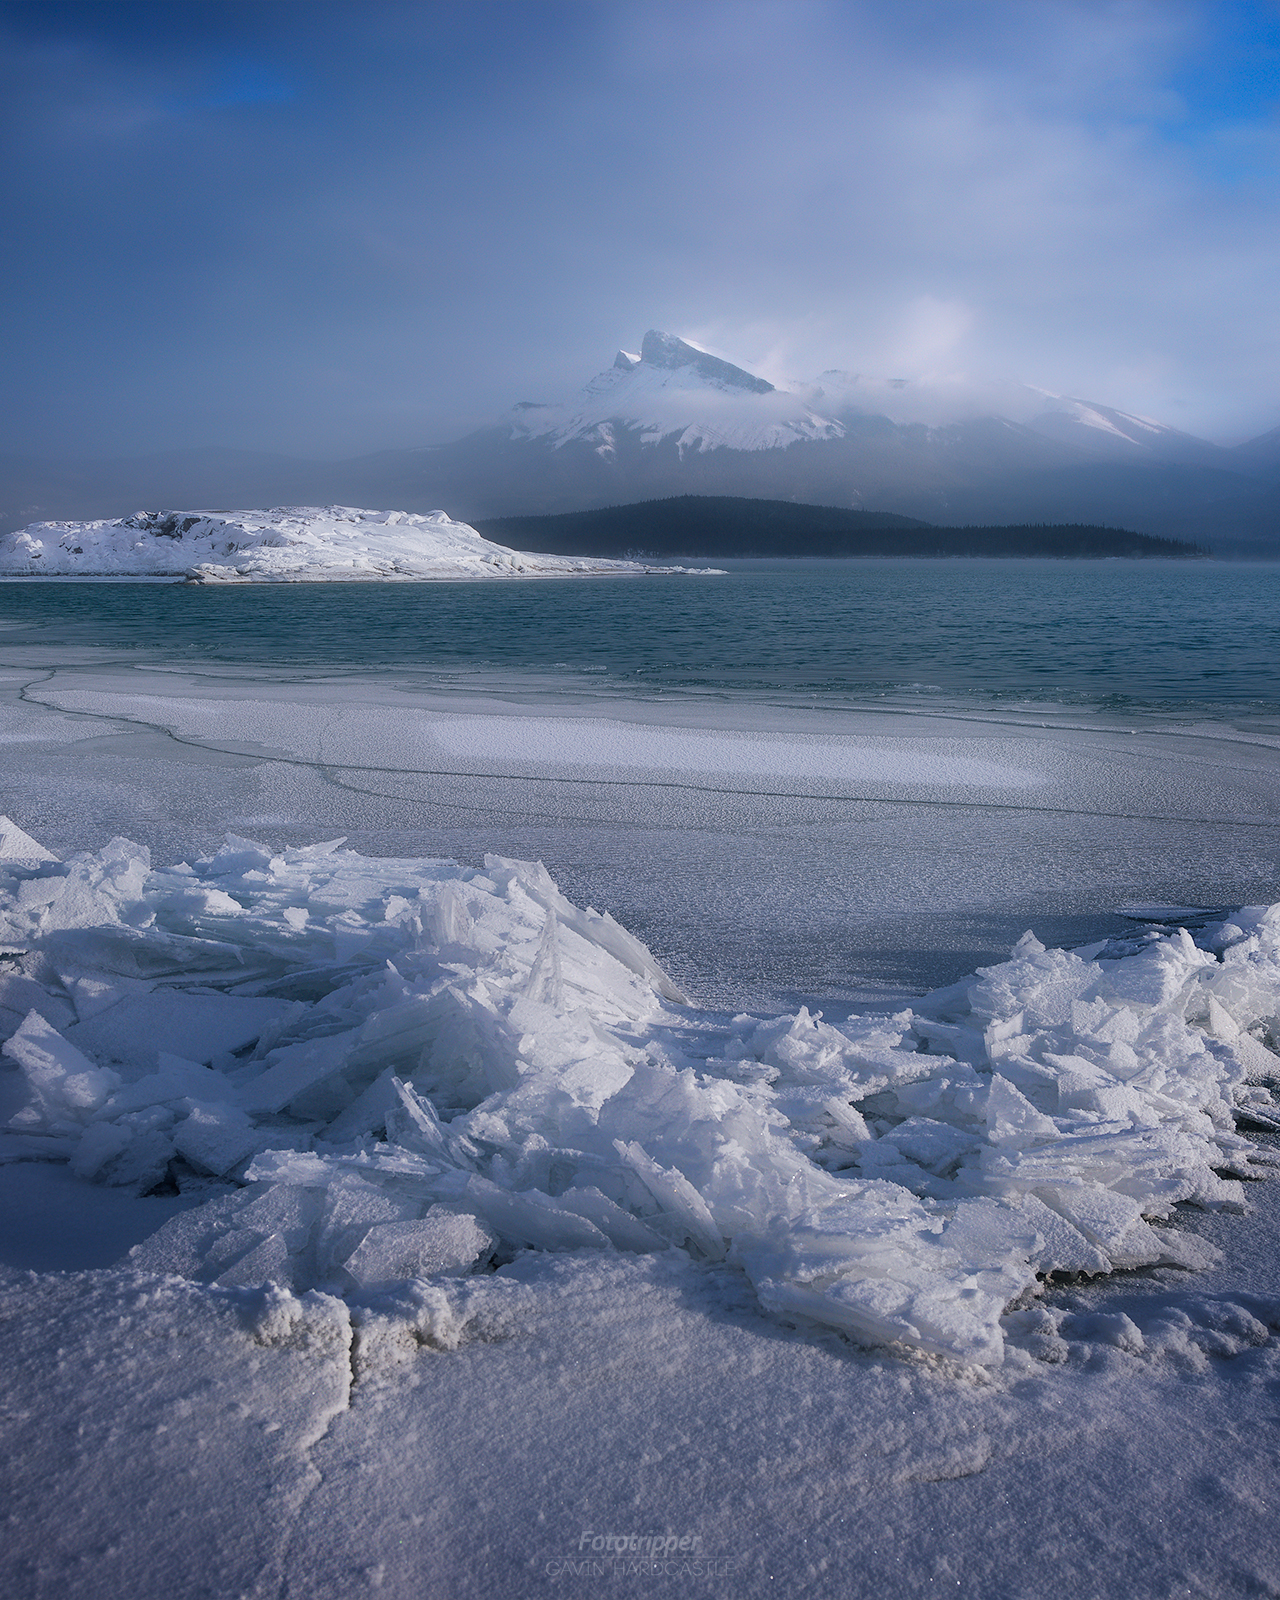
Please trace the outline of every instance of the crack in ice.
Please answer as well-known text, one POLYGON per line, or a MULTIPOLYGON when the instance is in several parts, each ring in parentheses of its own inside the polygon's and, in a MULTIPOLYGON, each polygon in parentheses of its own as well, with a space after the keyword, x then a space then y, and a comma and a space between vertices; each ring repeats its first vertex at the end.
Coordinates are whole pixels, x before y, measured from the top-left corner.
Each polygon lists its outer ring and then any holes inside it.
POLYGON ((820 789, 772 789, 644 777, 615 778, 432 766, 390 765, 309 758, 272 750, 254 750, 245 744, 181 734, 165 722, 122 711, 102 712, 69 709, 30 693, 24 685, 19 691, 19 699, 66 715, 147 729, 183 747, 314 772, 326 780, 359 792, 412 803, 424 803, 409 795, 383 795, 381 790, 359 789, 331 776, 338 771, 411 778, 418 777, 637 791, 671 792, 771 800, 796 800, 828 804, 1020 814, 1211 827, 1217 830, 1277 830, 1273 819, 1209 817, 1177 813, 1110 811, 1099 808, 1037 805, 1021 802, 853 792, 834 793, 820 789))

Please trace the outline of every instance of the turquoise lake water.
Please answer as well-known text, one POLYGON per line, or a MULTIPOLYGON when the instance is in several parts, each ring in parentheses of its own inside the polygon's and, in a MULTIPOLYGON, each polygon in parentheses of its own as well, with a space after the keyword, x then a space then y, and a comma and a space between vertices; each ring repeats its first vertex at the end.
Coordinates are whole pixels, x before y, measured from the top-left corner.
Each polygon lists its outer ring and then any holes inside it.
POLYGON ((724 576, 449 584, 325 584, 206 587, 161 584, 0 584, 0 628, 5 639, 287 667, 418 668, 450 675, 492 672, 595 678, 631 694, 677 690, 754 697, 779 692, 823 699, 941 695, 986 701, 1018 698, 1118 708, 1280 711, 1280 565, 1198 562, 876 561, 738 562, 724 576))
POLYGON ((1224 907, 1280 898, 1280 564, 945 561, 735 562, 725 575, 431 584, 306 584, 205 587, 158 583, 0 583, 1 809, 63 855, 125 833, 166 861, 216 849, 225 829, 284 847, 342 835, 368 855, 443 855, 478 863, 490 852, 544 861, 572 899, 606 909, 647 941, 692 993, 734 1006, 877 1003, 943 983, 1000 958, 1029 926, 1047 943, 1067 945, 1123 934, 1132 905, 1224 907), (954 785, 893 777, 893 761, 938 756, 1007 768, 1007 777, 954 785), (837 781, 821 774, 855 756, 871 775, 837 781))

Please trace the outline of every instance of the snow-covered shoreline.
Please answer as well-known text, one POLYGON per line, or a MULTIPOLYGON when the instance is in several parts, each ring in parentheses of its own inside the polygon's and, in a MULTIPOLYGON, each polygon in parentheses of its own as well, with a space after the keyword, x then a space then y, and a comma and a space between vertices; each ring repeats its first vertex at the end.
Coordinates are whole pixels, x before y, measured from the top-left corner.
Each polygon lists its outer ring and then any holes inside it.
POLYGON ((0 538, 0 578, 181 580, 202 584, 284 582, 457 581, 705 573, 708 569, 523 552, 496 544, 439 510, 424 514, 330 506, 246 511, 141 512, 129 518, 83 522, 41 522, 0 538))

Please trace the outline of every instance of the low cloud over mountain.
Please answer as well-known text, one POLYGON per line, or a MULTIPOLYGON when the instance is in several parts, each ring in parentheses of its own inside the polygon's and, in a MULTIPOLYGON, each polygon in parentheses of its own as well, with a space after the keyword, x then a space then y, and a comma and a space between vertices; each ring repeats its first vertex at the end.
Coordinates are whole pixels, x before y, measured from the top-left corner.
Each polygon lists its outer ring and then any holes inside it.
POLYGON ((0 510, 6 530, 40 518, 107 516, 168 504, 351 503, 423 511, 441 507, 466 520, 580 510, 675 495, 737 495, 892 512, 942 524, 1063 522, 1112 523, 1246 552, 1280 544, 1280 432, 1229 449, 1103 404, 1016 384, 975 386, 956 380, 921 382, 828 370, 812 381, 777 383, 674 335, 650 330, 636 353, 619 351, 612 364, 565 401, 522 401, 495 424, 449 443, 324 464, 230 451, 187 452, 136 460, 40 464, 12 459, 0 465, 0 510))

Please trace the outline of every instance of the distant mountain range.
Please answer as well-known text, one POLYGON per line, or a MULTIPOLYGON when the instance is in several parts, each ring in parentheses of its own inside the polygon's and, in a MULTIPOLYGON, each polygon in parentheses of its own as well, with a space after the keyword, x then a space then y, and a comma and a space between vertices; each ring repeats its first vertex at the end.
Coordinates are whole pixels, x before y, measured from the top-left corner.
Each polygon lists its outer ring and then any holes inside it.
POLYGON ((344 503, 420 512, 441 508, 467 522, 575 511, 685 495, 746 497, 884 512, 948 526, 1058 524, 1117 525, 1235 553, 1280 554, 1280 428, 1234 448, 1219 447, 1148 418, 1015 383, 980 387, 880 379, 830 370, 812 382, 780 386, 670 334, 650 331, 637 352, 623 352, 576 396, 560 404, 521 403, 495 424, 450 443, 326 463, 215 448, 124 460, 43 462, 0 456, 0 533, 37 520, 121 516, 142 509, 344 503))

